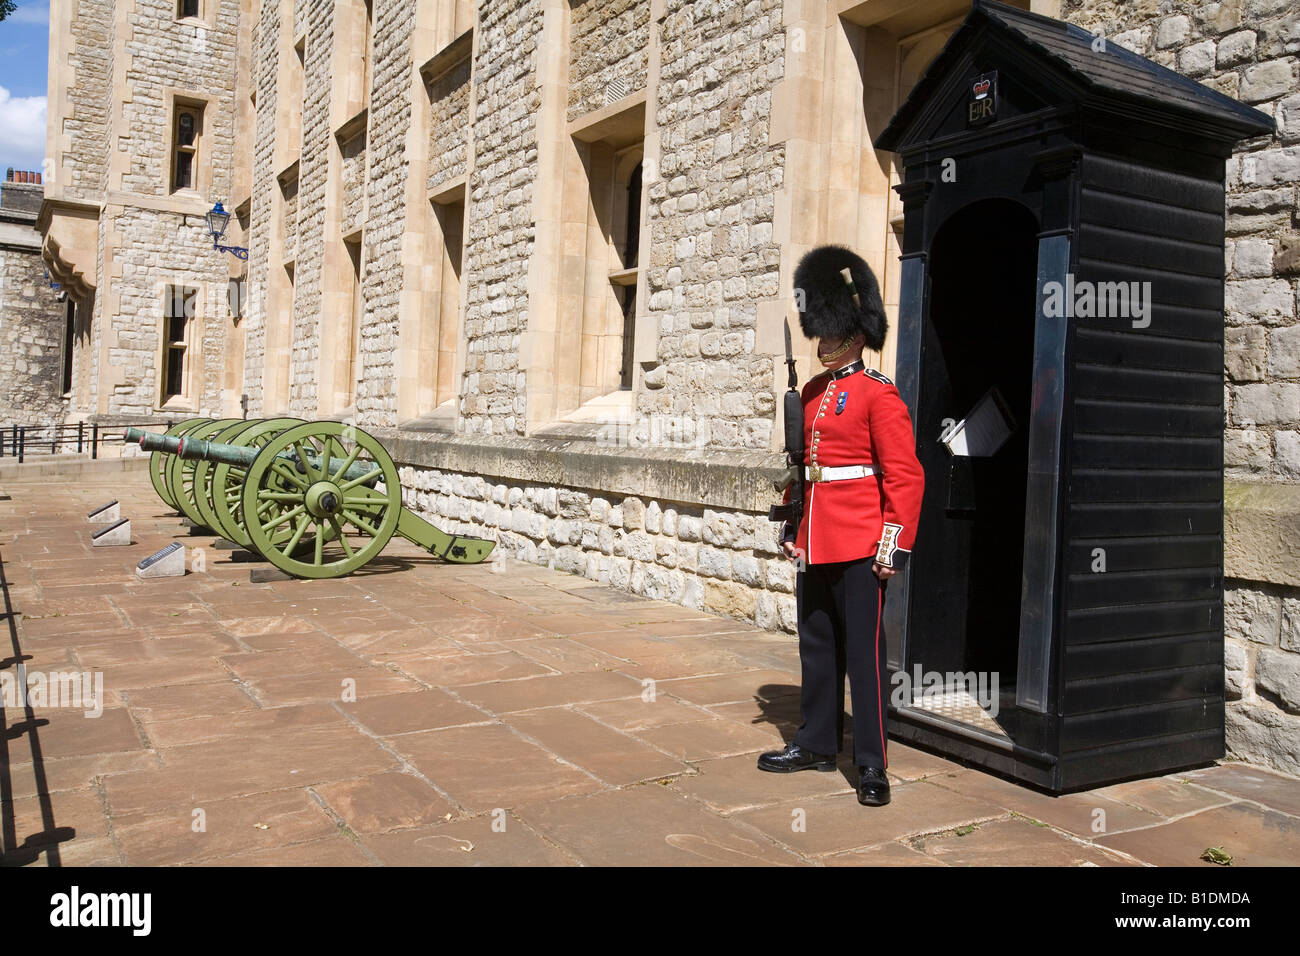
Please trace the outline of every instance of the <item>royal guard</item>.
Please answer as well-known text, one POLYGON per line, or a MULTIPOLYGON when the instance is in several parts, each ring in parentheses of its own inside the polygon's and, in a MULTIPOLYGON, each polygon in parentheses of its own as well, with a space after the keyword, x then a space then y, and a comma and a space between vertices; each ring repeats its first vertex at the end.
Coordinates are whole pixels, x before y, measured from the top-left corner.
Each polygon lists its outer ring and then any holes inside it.
POLYGON ((847 670, 853 701, 854 758, 859 771, 857 795, 863 805, 884 805, 891 799, 886 771, 887 655, 881 620, 887 581, 904 566, 915 540, 924 484, 909 412, 891 379, 863 363, 863 349, 881 350, 888 326, 877 282, 866 262, 845 247, 823 246, 806 253, 793 275, 803 334, 818 341, 818 358, 827 370, 810 380, 800 392, 803 424, 803 476, 786 487, 786 506, 772 511, 785 519, 781 534, 784 553, 798 564, 796 591, 801 671, 801 725, 786 750, 761 754, 757 766, 769 772, 834 771, 843 736, 844 681, 847 670))

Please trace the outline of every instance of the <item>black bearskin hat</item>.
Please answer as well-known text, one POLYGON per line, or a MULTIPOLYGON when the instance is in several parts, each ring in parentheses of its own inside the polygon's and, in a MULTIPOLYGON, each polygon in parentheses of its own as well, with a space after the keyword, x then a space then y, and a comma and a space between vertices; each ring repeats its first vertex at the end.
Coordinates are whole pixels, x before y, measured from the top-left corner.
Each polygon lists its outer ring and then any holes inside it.
POLYGON ((797 304, 803 299, 799 319, 805 337, 836 339, 864 335, 868 349, 878 351, 883 347, 887 329, 887 321, 877 280, 864 260, 847 248, 836 245, 823 245, 807 252, 796 267, 793 280, 797 304), (853 281, 853 288, 846 282, 842 272, 847 267, 853 281), (858 303, 853 300, 856 290, 858 303))

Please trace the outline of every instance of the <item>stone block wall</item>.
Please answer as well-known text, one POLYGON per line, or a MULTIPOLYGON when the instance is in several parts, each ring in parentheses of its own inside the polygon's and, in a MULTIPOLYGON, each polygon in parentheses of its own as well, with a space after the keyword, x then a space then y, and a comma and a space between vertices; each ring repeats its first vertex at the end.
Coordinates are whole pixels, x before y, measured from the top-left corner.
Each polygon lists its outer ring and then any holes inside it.
POLYGON ((282 236, 284 248, 284 258, 291 261, 295 258, 297 250, 297 226, 299 210, 298 195, 298 180, 295 178, 284 186, 282 190, 283 199, 282 216, 282 236))
POLYGON ((524 375, 519 365, 520 339, 528 321, 529 261, 535 234, 533 191, 538 165, 537 119, 542 100, 537 71, 538 41, 544 23, 539 0, 502 0, 480 6, 478 52, 474 68, 476 99, 473 132, 476 163, 470 177, 463 268, 465 310, 462 325, 466 348, 465 376, 460 399, 460 427, 468 433, 524 434, 526 422, 524 375))
POLYGON ((414 21, 409 5, 398 0, 377 0, 374 9, 375 22, 373 87, 370 91, 368 161, 365 174, 366 201, 365 268, 362 285, 364 309, 361 321, 359 347, 362 378, 356 399, 357 414, 366 421, 388 425, 395 423, 397 404, 395 368, 403 275, 403 238, 406 228, 406 188, 409 172, 405 143, 411 124, 411 46, 414 21))
POLYGON ((466 172, 468 154, 467 148, 470 120, 468 113, 470 98, 470 61, 468 57, 431 82, 427 87, 431 106, 430 143, 427 188, 431 190, 466 172))
POLYGON ((109 41, 113 34, 114 4, 111 0, 80 0, 70 27, 72 43, 67 66, 76 78, 68 92, 70 114, 63 119, 62 132, 68 136, 70 148, 63 157, 62 170, 67 198, 96 202, 107 182, 107 154, 111 103, 113 50, 109 41))
MULTIPOLYGON (((1240 144, 1227 165, 1225 268, 1225 477, 1232 483, 1300 483, 1300 314, 1296 311, 1300 283, 1300 167, 1300 10, 1292 0, 1235 0, 1198 4, 1136 0, 1065 0, 1062 17, 1275 117, 1277 133, 1240 144)), ((1227 722, 1229 753, 1300 773, 1300 573, 1280 574, 1274 582, 1234 577, 1229 566, 1225 602, 1227 722)))
POLYGON ((204 324, 191 345, 194 368, 186 410, 218 412, 221 406, 228 264, 213 248, 203 217, 214 198, 229 199, 233 181, 235 92, 240 0, 209 0, 204 18, 177 20, 174 0, 133 0, 130 8, 104 0, 78 0, 58 45, 72 68, 71 81, 57 87, 51 109, 61 113, 52 149, 58 154, 61 181, 54 184, 56 199, 81 201, 100 208, 97 249, 78 249, 77 269, 86 286, 96 289, 86 322, 90 333, 80 363, 87 368, 76 376, 77 398, 72 413, 105 415, 109 420, 134 416, 158 418, 163 285, 170 282, 200 287, 218 324, 204 324), (174 104, 177 99, 203 104, 194 189, 172 192, 174 104))
MULTIPOLYGON (((326 236, 326 190, 333 187, 328 178, 330 154, 339 148, 330 124, 336 3, 332 0, 297 0, 298 33, 307 32, 303 104, 301 158, 299 170, 299 214, 297 238, 298 256, 295 263, 290 367, 289 412, 296 417, 313 418, 317 415, 321 324, 324 318, 322 308, 323 251, 326 243, 337 241, 338 236, 326 236)), ((264 107, 259 100, 258 112, 264 107)))
POLYGON ((367 174, 367 146, 365 134, 363 132, 342 146, 342 219, 344 232, 348 232, 363 225, 363 220, 367 174))
POLYGON ((523 481, 497 483, 478 475, 404 466, 400 468, 405 506, 447 531, 488 537, 498 541, 495 554, 576 574, 639 595, 747 620, 765 628, 795 632, 794 564, 779 554, 776 527, 760 514, 707 508, 687 503, 614 495, 594 489, 549 486, 523 481))
POLYGON ((156 418, 162 388, 160 359, 168 285, 192 286, 200 290, 189 332, 189 393, 182 409, 201 415, 220 415, 225 339, 230 324, 227 263, 213 252, 205 220, 200 215, 186 216, 138 207, 109 207, 102 218, 115 246, 115 261, 121 270, 121 278, 113 285, 117 300, 115 313, 99 317, 114 334, 115 344, 109 348, 109 363, 119 380, 112 387, 109 415, 156 418))
MULTIPOLYGON (((262 2, 258 17, 252 27, 252 73, 247 92, 255 93, 254 141, 251 145, 252 163, 249 239, 249 306, 246 310, 243 391, 249 395, 250 409, 263 410, 267 307, 273 220, 275 214, 274 191, 279 190, 274 167, 277 135, 277 76, 281 52, 278 41, 281 29, 280 5, 273 2, 262 2)), ((297 201, 297 183, 293 187, 295 206, 297 201)), ((294 219, 295 240, 297 215, 294 219)))
POLYGON ((755 354, 757 301, 779 295, 780 249, 772 235, 775 194, 783 182, 784 147, 768 145, 772 90, 784 74, 784 33, 781 0, 725 0, 719 3, 666 0, 664 18, 657 26, 663 56, 654 104, 660 135, 659 177, 648 186, 648 227, 642 261, 648 268, 648 308, 658 323, 658 361, 645 375, 646 390, 636 398, 642 416, 682 416, 695 431, 684 439, 704 446, 769 448, 776 401, 772 389, 773 356, 755 354))
POLYGON ((66 409, 62 386, 64 337, 67 306, 58 300, 46 277, 38 246, 24 249, 0 244, 0 424, 53 425, 62 423, 66 409))
POLYGON ((650 0, 584 0, 570 5, 570 55, 567 114, 569 121, 646 87, 650 30, 650 0))

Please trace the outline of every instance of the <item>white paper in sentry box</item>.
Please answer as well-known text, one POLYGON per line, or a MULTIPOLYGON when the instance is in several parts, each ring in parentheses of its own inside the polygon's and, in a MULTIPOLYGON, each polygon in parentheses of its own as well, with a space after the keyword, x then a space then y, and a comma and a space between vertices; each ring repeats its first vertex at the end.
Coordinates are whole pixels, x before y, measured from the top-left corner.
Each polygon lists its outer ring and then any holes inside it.
POLYGON ((940 438, 951 455, 966 457, 991 457, 998 451, 1015 430, 1016 422, 999 390, 994 385, 976 404, 964 419, 950 427, 940 438))

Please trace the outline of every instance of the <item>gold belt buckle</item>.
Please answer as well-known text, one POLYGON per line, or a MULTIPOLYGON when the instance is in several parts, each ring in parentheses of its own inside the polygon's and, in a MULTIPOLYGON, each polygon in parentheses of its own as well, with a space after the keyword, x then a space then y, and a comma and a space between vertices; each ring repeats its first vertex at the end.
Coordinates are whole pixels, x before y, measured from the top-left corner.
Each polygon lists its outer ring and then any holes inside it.
POLYGON ((809 470, 810 478, 813 482, 818 482, 822 481, 822 467, 819 465, 811 465, 809 470))

